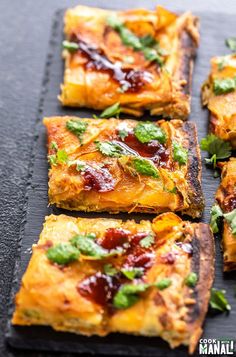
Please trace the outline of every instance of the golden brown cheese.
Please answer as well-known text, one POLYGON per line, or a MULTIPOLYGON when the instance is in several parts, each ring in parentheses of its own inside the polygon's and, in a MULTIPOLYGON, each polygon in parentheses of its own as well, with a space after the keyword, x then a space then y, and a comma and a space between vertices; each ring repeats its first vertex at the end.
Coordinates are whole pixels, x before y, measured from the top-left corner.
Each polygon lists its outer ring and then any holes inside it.
MULTIPOLYGON (((228 213, 233 211, 236 207, 236 158, 232 158, 226 163, 224 163, 222 171, 222 178, 221 183, 217 191, 216 196, 216 200, 224 213, 228 213)), ((232 235, 232 230, 228 222, 224 218, 223 237, 222 243, 223 249, 224 267, 224 271, 230 271, 236 269, 236 235, 232 235)))
POLYGON ((188 345, 191 354, 194 350, 202 331, 202 325, 207 309, 214 271, 214 246, 211 232, 208 225, 201 223, 192 223, 183 221, 173 213, 165 213, 151 221, 143 221, 136 223, 132 220, 124 222, 120 220, 98 218, 92 219, 71 217, 63 215, 47 217, 38 244, 33 246, 33 253, 27 270, 23 277, 21 287, 16 297, 16 308, 11 322, 16 325, 50 325, 56 330, 72 332, 89 336, 94 334, 104 336, 112 332, 117 332, 148 336, 161 336, 173 348, 181 344, 188 345), (48 258, 48 251, 60 244, 70 244, 72 238, 79 235, 83 239, 91 240, 101 248, 109 252, 119 246, 121 253, 100 259, 85 252, 73 261, 66 264, 57 264, 48 258), (118 292, 128 284, 132 285, 149 284, 143 292, 135 295, 135 301, 127 307, 118 307, 114 302, 118 292), (142 271, 141 276, 129 279, 121 271, 137 268, 142 271), (154 284, 164 279, 170 281, 164 290, 154 284), (186 283, 192 273, 197 278, 192 286, 186 283), (151 235, 153 240, 148 245, 142 244, 143 240, 151 235), (95 233, 96 238, 86 238, 87 234, 95 233), (113 274, 105 269, 108 265, 114 269, 113 274))
POLYGON ((226 93, 218 95, 214 93, 213 84, 214 80, 223 79, 234 79, 236 76, 236 55, 231 54, 223 57, 213 57, 211 60, 211 71, 207 80, 203 85, 202 90, 202 103, 207 106, 210 112, 210 123, 209 127, 210 131, 218 137, 226 141, 229 141, 233 148, 236 149, 236 90, 226 93))
POLYGON ((179 16, 170 12, 159 6, 153 11, 142 9, 135 9, 123 11, 113 11, 83 6, 78 6, 66 11, 64 21, 65 25, 64 30, 66 39, 79 45, 79 50, 73 51, 64 50, 65 65, 64 82, 61 88, 60 102, 66 106, 85 107, 102 110, 119 101, 122 112, 141 117, 145 110, 149 110, 152 115, 160 115, 166 117, 186 119, 190 111, 190 90, 194 56, 199 40, 197 18, 190 13, 185 13, 179 16), (117 31, 108 25, 108 19, 115 16, 118 18, 128 30, 140 38, 148 36, 156 41, 161 58, 164 63, 162 67, 155 61, 146 60, 143 51, 134 50, 132 46, 125 45, 117 31))
POLYGON ((59 152, 64 151, 67 155, 67 161, 52 164, 49 173, 49 199, 51 204, 71 210, 94 211, 107 211, 112 213, 137 211, 151 213, 161 213, 167 211, 178 211, 198 218, 201 214, 203 207, 203 197, 201 187, 201 163, 195 124, 177 120, 152 123, 153 127, 162 132, 166 139, 165 143, 161 144, 157 139, 142 143, 135 135, 137 128, 148 123, 131 120, 107 119, 81 119, 74 117, 53 117, 43 119, 48 131, 49 159, 57 155, 54 145, 59 152), (77 123, 87 126, 85 132, 79 137, 67 128, 68 123, 77 123), (186 157, 186 163, 181 163, 175 159, 173 144, 181 147, 186 157), (98 145, 108 144, 119 150, 113 154, 108 147, 108 152, 99 150, 98 145), (123 137, 120 133, 125 133, 123 137))

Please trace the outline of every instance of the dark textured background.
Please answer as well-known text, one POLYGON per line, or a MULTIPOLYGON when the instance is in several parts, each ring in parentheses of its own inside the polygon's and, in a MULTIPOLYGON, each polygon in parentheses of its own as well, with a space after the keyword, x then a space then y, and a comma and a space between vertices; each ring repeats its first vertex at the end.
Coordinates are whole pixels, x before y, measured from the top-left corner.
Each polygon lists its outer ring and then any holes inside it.
MULTIPOLYGON (((58 37, 49 45, 50 34, 56 9, 76 4, 77 1, 42 0, 37 2, 28 0, 14 1, 0 0, 0 40, 1 48, 0 71, 0 151, 1 155, 0 164, 0 264, 1 269, 0 286, 0 356, 41 356, 41 353, 21 352, 16 352, 6 347, 4 343, 4 336, 14 268, 16 259, 19 255, 18 247, 20 239, 23 235, 24 225, 21 221, 27 218, 26 212, 28 207, 35 208, 34 199, 38 197, 37 210, 32 210, 26 228, 27 237, 37 238, 46 208, 46 167, 43 147, 45 140, 42 126, 38 123, 43 113, 39 111, 39 106, 45 115, 52 115, 61 111, 56 99, 62 67, 61 62, 51 57, 52 62, 49 73, 50 83, 44 75, 47 55, 50 49, 57 56, 59 49, 58 37), (42 92, 45 85, 49 89, 46 94, 42 92), (33 227, 32 222, 37 222, 33 227), (28 194, 29 202, 26 196, 28 194)), ((206 114, 200 110, 198 94, 200 85, 209 68, 208 61, 212 55, 227 52, 223 42, 226 36, 235 35, 235 18, 231 15, 236 12, 236 2, 232 0, 223 2, 214 0, 208 1, 200 0, 195 3, 185 0, 172 2, 168 1, 158 1, 172 9, 190 9, 194 11, 205 11, 222 12, 222 16, 204 17, 202 26, 205 30, 202 34, 201 46, 199 51, 194 81, 192 120, 198 121, 199 133, 200 138, 206 134, 206 114)), ((233 295, 233 288, 235 284, 235 275, 231 275, 223 280, 233 309, 229 317, 222 315, 208 318, 205 327, 205 334, 208 338, 215 337, 228 337, 235 338, 236 304, 233 295)), ((204 191, 208 198, 206 212, 210 207, 217 181, 213 180, 210 171, 204 168, 203 177, 204 191)), ((151 8, 155 5, 156 1, 128 1, 122 2, 113 0, 113 7, 119 8, 119 3, 123 3, 123 7, 137 7, 144 3, 151 8)), ((223 286, 221 269, 222 265, 221 258, 219 253, 215 286, 219 288, 223 286)), ((97 4, 104 7, 108 6, 108 2, 104 0, 95 0, 91 1, 79 1, 91 5, 97 4)), ((208 221, 208 214, 203 218, 208 221)))

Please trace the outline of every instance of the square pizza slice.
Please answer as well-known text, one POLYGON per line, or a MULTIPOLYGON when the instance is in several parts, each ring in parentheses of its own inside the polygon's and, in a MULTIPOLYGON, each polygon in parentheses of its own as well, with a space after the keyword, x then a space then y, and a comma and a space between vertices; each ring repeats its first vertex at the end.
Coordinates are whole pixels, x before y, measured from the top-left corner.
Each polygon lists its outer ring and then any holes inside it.
POLYGON ((236 270, 236 158, 231 158, 228 162, 222 163, 222 169, 221 182, 219 187, 216 193, 216 200, 217 204, 213 206, 211 214, 212 215, 211 222, 212 228, 214 233, 217 233, 219 231, 217 221, 219 217, 223 217, 223 237, 222 242, 224 265, 224 271, 236 270))
POLYGON ((56 330, 72 332, 89 336, 94 335, 104 336, 112 332, 116 332, 155 337, 160 336, 173 348, 182 344, 187 345, 192 354, 202 332, 202 324, 207 311, 214 271, 214 245, 211 230, 207 224, 185 222, 173 213, 164 213, 153 220, 136 223, 132 220, 124 222, 114 219, 96 218, 92 219, 71 217, 64 215, 46 217, 46 221, 38 243, 33 246, 33 253, 27 269, 23 277, 21 287, 16 297, 16 308, 11 322, 15 325, 48 325, 56 330))
POLYGON ((84 6, 78 6, 66 11, 64 21, 65 25, 64 29, 66 41, 63 42, 63 55, 65 62, 64 82, 61 88, 61 94, 59 98, 62 104, 66 106, 85 107, 102 110, 119 102, 121 111, 136 116, 141 116, 146 109, 153 115, 159 115, 165 117, 186 119, 190 111, 190 92, 193 63, 196 50, 199 40, 198 19, 188 12, 181 15, 176 15, 159 6, 153 11, 142 9, 135 9, 123 11, 116 11, 106 10, 84 6))
POLYGON ((49 160, 51 167, 49 174, 49 202, 59 207, 71 210, 94 211, 107 211, 112 213, 137 211, 135 212, 161 213, 169 210, 182 212, 194 217, 200 217, 203 207, 203 197, 201 187, 201 161, 195 124, 178 120, 153 122, 140 122, 132 120, 106 119, 82 119, 75 117, 50 117, 44 119, 48 134, 49 160))
POLYGON ((211 71, 208 78, 204 83, 202 87, 202 103, 207 106, 210 112, 209 126, 210 132, 214 134, 221 139, 227 141, 231 144, 232 148, 236 149, 236 54, 219 57, 215 57, 211 59, 211 71))

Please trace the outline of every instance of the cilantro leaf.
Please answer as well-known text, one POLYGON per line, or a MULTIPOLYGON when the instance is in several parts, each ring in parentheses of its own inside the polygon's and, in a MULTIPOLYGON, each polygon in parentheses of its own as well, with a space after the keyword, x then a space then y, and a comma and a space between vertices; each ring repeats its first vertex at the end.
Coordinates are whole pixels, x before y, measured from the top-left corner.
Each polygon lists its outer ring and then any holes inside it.
POLYGON ((226 39, 226 41, 225 41, 227 46, 233 51, 236 52, 236 39, 235 37, 231 37, 231 38, 226 39))
POLYGON ((118 309, 124 309, 129 307, 135 304, 139 299, 138 293, 139 294, 145 291, 151 285, 143 283, 142 283, 134 285, 130 284, 122 285, 118 291, 115 295, 113 299, 113 305, 118 309))
POLYGON ((75 42, 71 42, 66 40, 62 42, 63 49, 65 49, 69 51, 70 52, 74 52, 78 50, 79 49, 79 45, 75 42))
POLYGON ((113 157, 119 157, 123 154, 124 150, 123 151, 122 147, 115 143, 108 141, 101 142, 97 141, 96 144, 97 149, 104 155, 106 156, 113 157))
POLYGON ((88 125, 88 123, 84 121, 82 121, 78 119, 71 119, 66 122, 66 128, 78 137, 81 144, 82 144, 82 136, 86 130, 88 125))
POLYGON ((198 276, 195 272, 191 272, 186 278, 185 280, 185 284, 190 287, 194 287, 196 284, 198 280, 198 276))
POLYGON ((124 140, 128 135, 128 131, 124 129, 120 129, 118 133, 118 134, 122 141, 124 141, 124 140))
POLYGON ((231 309, 231 307, 227 300, 226 296, 225 295, 225 290, 217 290, 214 288, 211 289, 210 305, 212 308, 223 312, 226 311, 230 311, 231 309))
POLYGON ((133 164, 136 171, 141 174, 143 175, 150 176, 156 178, 160 177, 159 176, 158 170, 156 168, 154 164, 150 160, 142 158, 134 158, 133 160, 133 164))
POLYGON ((116 116, 118 119, 121 110, 120 105, 120 103, 118 102, 116 103, 111 106, 107 108, 101 113, 100 118, 110 118, 116 116))
POLYGON ((125 45, 132 48, 136 51, 142 51, 145 58, 149 61, 156 61, 161 67, 163 64, 162 58, 160 56, 164 52, 159 48, 158 44, 152 36, 148 35, 140 38, 137 36, 130 30, 116 17, 112 16, 107 19, 108 24, 116 31, 118 32, 123 43, 125 45))
POLYGON ((54 141, 53 140, 50 144, 50 149, 57 151, 58 150, 58 146, 56 142, 54 141))
POLYGON ((154 37, 152 37, 149 33, 148 35, 141 37, 140 40, 141 44, 145 47, 151 47, 157 44, 157 42, 154 37))
POLYGON ((146 59, 151 62, 154 61, 155 61, 161 66, 163 65, 163 61, 161 57, 155 49, 151 48, 150 48, 146 47, 148 48, 143 48, 142 52, 143 52, 145 59, 146 59))
POLYGON ((213 91, 215 95, 220 95, 228 93, 234 91, 236 88, 236 77, 232 78, 214 79, 213 82, 213 91))
POLYGON ((223 216, 223 213, 219 205, 217 204, 216 204, 212 206, 211 211, 211 215, 210 226, 211 228, 213 233, 217 233, 219 230, 218 226, 218 222, 219 218, 223 216))
POLYGON ((231 228, 233 236, 234 235, 236 235, 236 209, 234 209, 234 210, 228 213, 226 213, 225 212, 224 217, 229 224, 231 228))
POLYGON ((173 145, 173 157, 174 161, 180 162, 178 163, 181 165, 186 164, 187 162, 188 157, 188 153, 186 149, 182 147, 182 145, 176 142, 174 142, 173 145))
POLYGON ((122 268, 121 271, 129 280, 133 280, 134 278, 141 277, 144 273, 144 272, 143 268, 135 267, 131 267, 129 268, 122 268))
POLYGON ((139 245, 140 243, 141 247, 145 248, 149 248, 155 241, 154 236, 152 233, 148 234, 147 236, 140 240, 139 245))
POLYGON ((123 22, 115 15, 111 15, 113 16, 109 16, 107 19, 107 22, 109 26, 110 26, 114 29, 116 30, 123 26, 123 22))
POLYGON ((112 256, 118 254, 122 253, 122 249, 113 250, 109 251, 98 244, 90 237, 81 235, 77 235, 70 240, 71 244, 74 246, 84 255, 93 257, 97 259, 101 259, 112 256))
POLYGON ((66 150, 58 150, 57 153, 57 163, 64 164, 62 163, 67 163, 68 161, 68 156, 66 152, 64 151, 66 150))
POLYGON ((87 166, 88 165, 84 164, 86 163, 80 160, 73 160, 69 161, 69 166, 73 166, 74 165, 76 166, 76 170, 80 172, 85 170, 87 166))
POLYGON ((153 123, 149 122, 141 122, 139 123, 138 123, 134 130, 134 133, 137 139, 142 143, 147 143, 153 140, 157 140, 162 144, 164 144, 166 141, 166 135, 164 131, 158 126, 153 123))
POLYGON ((110 275, 108 276, 113 276, 117 274, 118 272, 118 270, 111 264, 105 264, 103 267, 105 274, 110 275))
POLYGON ((167 278, 164 278, 154 284, 154 286, 156 286, 159 290, 163 290, 169 287, 172 283, 171 279, 167 278))
POLYGON ((50 248, 49 248, 46 253, 47 258, 52 262, 61 265, 65 265, 69 263, 78 259, 80 254, 80 252, 75 247, 68 243, 60 243, 50 248))
POLYGON ((54 165, 55 167, 59 162, 59 164, 63 164, 68 162, 68 156, 66 152, 64 151, 66 150, 57 150, 56 154, 50 155, 48 155, 48 158, 50 165, 54 165))
POLYGON ((206 163, 214 164, 213 165, 214 169, 216 166, 216 161, 220 159, 225 159, 231 156, 232 147, 231 147, 230 143, 223 140, 219 138, 213 134, 208 134, 207 137, 202 139, 200 143, 200 146, 203 151, 207 151, 210 155, 212 155, 210 159, 206 159, 206 163))
POLYGON ((218 57, 217 64, 218 70, 220 71, 224 69, 228 62, 228 59, 227 58, 223 56, 224 57, 218 57))

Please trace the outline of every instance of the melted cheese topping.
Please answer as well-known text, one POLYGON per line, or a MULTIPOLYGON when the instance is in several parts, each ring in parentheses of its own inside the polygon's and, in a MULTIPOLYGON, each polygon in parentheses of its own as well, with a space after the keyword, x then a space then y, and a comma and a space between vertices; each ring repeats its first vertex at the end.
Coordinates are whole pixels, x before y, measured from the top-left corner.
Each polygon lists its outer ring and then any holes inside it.
MULTIPOLYGON (((197 224, 193 224, 183 221, 173 213, 166 213, 155 218, 152 223, 148 221, 142 221, 138 224, 133 221, 122 222, 121 220, 109 219, 97 219, 75 218, 63 215, 47 217, 38 244, 33 246, 33 254, 26 272, 23 277, 20 290, 16 297, 16 308, 12 322, 18 325, 49 325, 57 330, 68 331, 88 335, 96 334, 102 336, 112 332, 119 332, 136 334, 148 336, 161 336, 173 347, 183 344, 190 345, 193 338, 199 331, 189 323, 189 313, 196 301, 192 297, 192 289, 185 284, 185 279, 191 271, 192 254, 196 254, 192 248, 192 241, 197 224), (108 305, 102 305, 95 300, 96 294, 85 296, 78 287, 87 279, 94 279, 103 272, 103 264, 111 263, 119 271, 124 263, 131 260, 134 267, 137 262, 136 255, 141 248, 143 265, 145 263, 144 254, 152 254, 152 263, 145 268, 145 274, 135 281, 123 280, 123 283, 129 283, 133 284, 143 282, 151 284, 164 278, 171 278, 171 285, 164 290, 159 290, 155 287, 149 288, 146 292, 141 294, 137 303, 126 309, 119 310, 114 308, 110 310, 108 305), (82 254, 78 260, 64 266, 60 266, 49 261, 46 254, 48 248, 62 242, 67 243, 74 235, 96 232, 97 242, 102 242, 108 231, 118 229, 128 233, 131 238, 136 237, 143 232, 153 233, 155 239, 151 248, 142 248, 138 242, 133 246, 131 240, 127 249, 121 256, 102 260, 90 259, 82 254)), ((108 243, 113 241, 114 235, 109 235, 108 243)), ((99 291, 100 296, 104 293, 103 289, 99 291)))
POLYGON ((184 63, 185 52, 189 50, 182 43, 183 35, 190 39, 193 48, 197 46, 199 39, 196 18, 189 13, 178 16, 158 6, 155 12, 142 9, 129 10, 118 12, 82 6, 78 6, 72 9, 67 10, 64 21, 65 25, 64 32, 67 40, 76 39, 83 42, 80 50, 74 52, 64 51, 65 65, 64 83, 61 87, 62 91, 59 98, 63 105, 72 106, 87 107, 102 110, 117 102, 121 103, 123 112, 137 116, 141 116, 145 110, 149 110, 152 115, 161 115, 168 117, 185 119, 190 112, 189 95, 184 93, 184 88, 187 83, 184 72, 185 65, 192 69, 192 63, 184 63), (143 53, 123 44, 118 33, 107 25, 107 17, 117 15, 128 29, 132 31, 137 37, 152 36, 159 44, 161 49, 165 50, 164 60, 165 64, 162 69, 156 64, 145 59, 143 53), (109 68, 114 67, 122 73, 122 70, 132 70, 130 77, 139 75, 137 82, 137 88, 133 91, 120 91, 121 84, 117 81, 109 68), (102 54, 102 65, 96 66, 96 60, 82 50, 85 45, 92 49, 96 59, 98 54, 102 54))
MULTIPOLYGON (((85 173, 77 171, 75 166, 65 163, 52 166, 49 172, 49 195, 50 203, 71 210, 96 211, 106 211, 115 213, 121 211, 136 211, 162 213, 169 210, 185 212, 195 217, 200 215, 203 207, 202 200, 195 205, 195 194, 194 189, 191 185, 191 174, 188 163, 180 165, 173 157, 173 142, 176 142, 188 151, 190 144, 190 139, 184 129, 181 121, 174 121, 168 122, 160 121, 159 125, 167 137, 166 143, 162 145, 155 140, 146 145, 138 141, 133 132, 138 122, 130 120, 107 119, 79 119, 88 124, 81 143, 77 136, 66 128, 66 121, 77 118, 65 117, 53 117, 43 119, 48 131, 49 154, 53 154, 50 143, 55 142, 60 150, 65 150, 68 156, 69 162, 77 160, 89 166, 94 173, 88 173, 88 179, 85 173), (146 158, 155 165, 158 170, 158 178, 140 174, 129 166, 130 156, 122 156, 121 158, 105 156, 98 150, 95 141, 104 142, 108 141, 118 143, 126 148, 133 157, 146 158), (119 138, 118 131, 125 127, 129 134, 123 141, 119 138), (113 186, 108 189, 101 187, 102 183, 109 185, 111 181, 113 186)), ((198 198, 201 192, 197 192, 198 198)), ((196 137, 196 132, 192 136, 196 137)))

